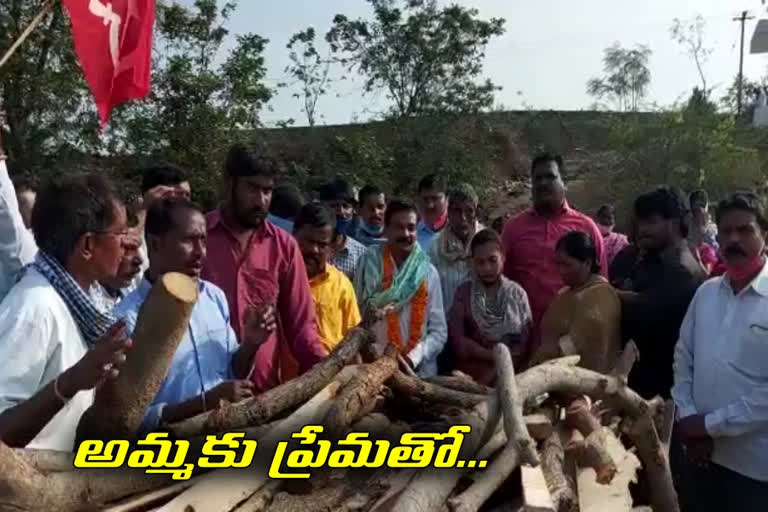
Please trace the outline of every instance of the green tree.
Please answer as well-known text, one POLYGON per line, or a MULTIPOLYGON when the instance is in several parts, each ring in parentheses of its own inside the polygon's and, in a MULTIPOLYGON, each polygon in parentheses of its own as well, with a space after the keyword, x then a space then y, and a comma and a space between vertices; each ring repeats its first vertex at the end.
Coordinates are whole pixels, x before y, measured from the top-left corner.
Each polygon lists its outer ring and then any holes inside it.
POLYGON ((222 153, 241 131, 251 131, 260 126, 259 112, 273 93, 264 83, 266 68, 263 54, 267 40, 256 34, 237 35, 233 48, 222 56, 222 46, 229 33, 225 25, 236 8, 237 2, 229 1, 219 8, 216 0, 195 0, 192 9, 176 4, 158 3, 153 60, 152 91, 145 101, 129 104, 119 111, 114 125, 122 127, 115 136, 120 140, 123 151, 133 154, 166 158, 195 171, 195 183, 198 189, 213 194, 222 153))
POLYGON ((330 85, 333 81, 330 74, 331 66, 333 62, 330 55, 322 56, 318 51, 316 45, 316 31, 312 26, 293 35, 286 46, 290 50, 289 57, 291 62, 284 71, 293 79, 292 83, 280 84, 287 87, 298 86, 300 90, 292 95, 302 102, 302 111, 306 116, 309 126, 314 126, 317 121, 317 107, 319 99, 326 94, 330 85))
POLYGON ((487 21, 478 18, 478 11, 455 5, 440 8, 436 0, 368 0, 374 11, 373 20, 351 20, 342 14, 336 15, 326 38, 337 58, 351 70, 356 70, 365 78, 364 89, 367 93, 385 92, 392 105, 390 114, 397 118, 439 113, 462 113, 483 111, 493 107, 494 91, 500 89, 489 80, 482 80, 485 49, 490 40, 504 32, 504 20, 496 18, 487 21))
POLYGON ((639 110, 642 101, 646 96, 651 77, 648 62, 652 52, 647 46, 639 45, 632 49, 626 49, 622 47, 617 42, 604 50, 604 77, 590 79, 587 84, 587 93, 599 100, 607 99, 613 102, 617 109, 624 112, 630 111, 635 112, 639 110))
MULTIPOLYGON (((62 11, 61 5, 57 2, 52 11, 32 33, 0 71, 0 128, 6 149, 14 163, 26 168, 41 168, 51 163, 54 157, 59 158, 69 149, 82 146, 85 137, 94 138, 98 127, 93 102, 75 57, 69 25, 62 11)), ((41 2, 34 0, 12 0, 0 2, 0 54, 4 54, 36 15, 40 12, 41 2)))
POLYGON ((685 21, 675 18, 670 30, 672 39, 685 48, 686 52, 693 60, 696 66, 701 82, 701 89, 706 97, 710 92, 707 86, 707 79, 704 71, 704 67, 708 61, 713 49, 706 46, 704 41, 705 37, 705 28, 706 24, 704 19, 701 15, 697 15, 694 19, 685 21))

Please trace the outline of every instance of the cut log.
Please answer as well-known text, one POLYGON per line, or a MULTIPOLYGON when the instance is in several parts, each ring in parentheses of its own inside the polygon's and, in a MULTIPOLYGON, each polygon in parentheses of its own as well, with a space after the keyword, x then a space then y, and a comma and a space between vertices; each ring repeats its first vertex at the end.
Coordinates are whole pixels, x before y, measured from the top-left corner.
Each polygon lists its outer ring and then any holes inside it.
POLYGON ((627 384, 628 377, 634 364, 639 360, 639 351, 634 341, 630 340, 623 351, 611 373, 614 376, 620 379, 623 383, 627 384))
POLYGON ((93 405, 83 414, 77 428, 76 445, 86 439, 133 439, 137 434, 148 408, 164 381, 178 346, 187 331, 190 315, 198 298, 199 290, 197 282, 184 274, 172 272, 164 275, 154 284, 139 311, 136 325, 132 335, 133 347, 127 354, 127 359, 120 369, 119 376, 113 380, 107 380, 96 392, 93 405))
POLYGON ((530 436, 537 441, 542 441, 549 438, 554 431, 553 423, 550 417, 542 413, 533 414, 524 416, 524 421, 530 436))
POLYGON ((168 426, 168 429, 180 438, 188 438, 199 435, 234 430, 260 425, 270 421, 282 413, 302 404, 321 391, 358 352, 361 347, 372 340, 372 333, 357 327, 348 332, 344 339, 325 360, 318 363, 310 370, 297 378, 282 384, 251 399, 237 404, 228 404, 223 407, 168 426))
POLYGON ((523 495, 523 511, 528 512, 555 512, 554 506, 541 466, 533 467, 524 464, 521 468, 521 476, 523 495))
POLYGON ((632 500, 629 489, 630 482, 637 481, 637 471, 641 464, 637 457, 631 452, 627 450, 612 432, 607 432, 606 437, 606 449, 612 460, 616 462, 618 472, 609 485, 598 484, 595 471, 591 468, 579 469, 577 479, 579 506, 579 512, 629 512, 632 507, 632 500))
POLYGON ((566 466, 562 437, 565 433, 562 428, 558 428, 543 442, 541 454, 542 469, 556 512, 576 512, 577 506, 576 485, 566 466))
POLYGON ((673 483, 668 458, 664 452, 664 448, 659 438, 651 415, 647 413, 639 417, 627 421, 628 427, 626 433, 637 449, 638 454, 648 479, 651 506, 655 512, 680 512, 677 495, 673 483))
POLYGON ((36 449, 15 449, 14 452, 17 456, 38 471, 44 473, 48 473, 68 471, 74 470, 74 454, 70 452, 52 450, 36 449))
POLYGON ((452 512, 476 512, 504 482, 520 463, 520 452, 516 443, 510 442, 485 470, 473 477, 474 483, 463 492, 454 498, 448 499, 448 506, 452 512))
POLYGON ((540 463, 536 449, 536 444, 529 434, 523 418, 523 400, 518 391, 511 355, 507 346, 500 343, 494 346, 494 358, 497 370, 497 390, 503 417, 505 431, 509 440, 517 444, 521 463, 536 466, 540 463))
POLYGON ((575 399, 569 405, 566 411, 566 418, 565 422, 568 427, 578 430, 583 437, 583 441, 576 443, 569 443, 568 450, 576 459, 579 466, 593 468, 597 475, 597 483, 606 484, 610 483, 617 471, 616 465, 608 453, 606 445, 606 433, 611 431, 603 428, 599 420, 592 412, 588 400, 580 399, 575 399))
POLYGON ((398 365, 396 358, 397 353, 394 345, 389 345, 384 355, 375 362, 360 368, 356 376, 351 379, 340 391, 338 397, 324 418, 321 424, 325 426, 325 432, 332 439, 339 439, 352 424, 363 416, 367 407, 375 402, 376 397, 384 382, 388 380, 397 369, 398 365))
POLYGON ((430 382, 447 388, 474 394, 485 395, 489 394, 493 392, 493 388, 480 384, 473 380, 468 376, 457 376, 439 376, 427 379, 430 382))
POLYGON ((413 398, 417 398, 426 402, 442 404, 469 409, 486 399, 486 396, 467 393, 450 389, 420 379, 409 377, 400 371, 396 371, 388 383, 392 388, 396 392, 413 398))
POLYGON ((339 382, 333 381, 309 401, 280 423, 260 440, 254 461, 248 470, 226 469, 217 470, 203 476, 198 483, 159 509, 160 512, 228 512, 237 505, 247 499, 260 489, 268 480, 268 472, 275 447, 278 442, 288 440, 292 434, 307 425, 317 424, 330 408, 341 386, 339 382))
POLYGON ((374 486, 379 485, 387 489, 370 507, 369 512, 383 512, 391 509, 393 503, 397 498, 410 483, 416 473, 416 469, 405 469, 401 470, 388 470, 373 480, 374 486))
POLYGON ((125 499, 104 509, 102 512, 129 512, 146 509, 146 507, 168 499, 179 494, 196 483, 200 477, 194 477, 188 480, 181 481, 167 487, 145 493, 125 499))
POLYGON ((661 422, 661 426, 658 430, 660 440, 662 444, 663 450, 668 459, 669 456, 669 447, 671 440, 674 423, 676 415, 676 405, 672 399, 668 399, 665 403, 661 422))
POLYGON ((128 468, 97 470, 82 470, 43 474, 35 469, 6 445, 0 442, 0 512, 9 512, 55 510, 59 512, 73 512, 96 506, 134 494, 167 485, 170 479, 165 475, 147 475, 141 471, 128 468))
MULTIPOLYGON (((461 477, 466 472, 455 468, 439 470, 429 468, 419 471, 394 504, 392 510, 394 512, 428 512, 441 510, 441 508, 461 477)), ((449 419, 449 423, 456 425, 469 425, 471 430, 465 437, 459 455, 459 460, 471 460, 478 449, 488 416, 490 397, 475 407, 471 412, 449 419)))
POLYGON ((275 495, 279 490, 283 482, 278 480, 269 480, 263 487, 247 500, 235 509, 232 512, 265 512, 271 503, 275 495))

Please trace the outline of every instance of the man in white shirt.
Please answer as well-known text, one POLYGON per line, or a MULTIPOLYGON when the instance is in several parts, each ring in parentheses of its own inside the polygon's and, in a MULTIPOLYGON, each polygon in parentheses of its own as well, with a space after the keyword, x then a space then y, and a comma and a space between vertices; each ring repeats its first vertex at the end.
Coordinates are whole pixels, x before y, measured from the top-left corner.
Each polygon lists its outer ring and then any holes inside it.
POLYGON ((380 310, 394 305, 395 310, 386 321, 377 323, 374 328, 380 352, 388 343, 395 345, 404 360, 414 368, 421 377, 431 377, 437 375, 437 357, 442 351, 447 339, 447 328, 439 274, 417 242, 417 212, 413 205, 393 199, 387 206, 384 232, 388 241, 385 245, 369 247, 359 263, 355 280, 356 294, 364 311, 368 312, 372 308, 380 310))
POLYGON ((719 204, 716 215, 721 249, 727 266, 726 275, 708 281, 699 288, 685 316, 675 352, 673 397, 678 408, 677 433, 685 444, 689 459, 699 467, 690 467, 690 493, 680 493, 684 503, 696 511, 764 511, 768 506, 768 267, 765 255, 765 237, 768 232, 768 219, 758 197, 751 193, 736 193, 719 204))
POLYGON ((122 324, 96 309, 86 293, 94 282, 116 274, 118 265, 123 255, 122 242, 127 230, 125 209, 109 183, 98 174, 67 178, 47 186, 40 194, 33 214, 32 225, 39 249, 32 264, 0 304, 0 440, 11 446, 72 451, 77 424, 82 414, 92 403, 94 387, 104 380, 115 376, 131 342, 124 334, 122 324))

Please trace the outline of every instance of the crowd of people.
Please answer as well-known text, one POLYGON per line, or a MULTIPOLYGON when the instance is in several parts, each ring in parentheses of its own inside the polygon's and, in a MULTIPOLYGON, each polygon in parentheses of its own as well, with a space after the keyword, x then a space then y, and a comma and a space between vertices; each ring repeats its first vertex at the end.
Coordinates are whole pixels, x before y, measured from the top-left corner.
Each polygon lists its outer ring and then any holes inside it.
POLYGON ((143 430, 149 431, 217 407, 222 400, 237 402, 296 377, 324 358, 362 321, 374 331, 379 354, 392 344, 405 364, 423 378, 459 371, 486 385, 494 384, 493 346, 507 344, 519 369, 563 355, 580 354, 582 367, 609 373, 629 339, 639 347, 640 357, 629 377, 629 385, 645 398, 673 398, 678 410, 671 455, 685 510, 761 510, 768 498, 768 269, 764 255, 768 218, 759 197, 745 190, 720 200, 712 223, 708 196, 699 190, 687 197, 674 187, 660 186, 635 198, 629 236, 615 232, 615 209, 605 204, 591 217, 567 203, 565 163, 558 155, 542 154, 532 160, 532 207, 503 222, 489 219, 490 230, 481 224, 479 198, 472 186, 429 174, 418 182, 415 204, 368 184, 359 190, 340 177, 317 188, 309 202, 293 184, 280 184, 277 163, 239 143, 231 147, 224 163, 225 195, 217 208, 207 213, 192 201, 194 194, 183 171, 168 163, 144 170, 140 201, 123 200, 103 174, 64 176, 36 189, 27 182, 12 183, 0 156, 0 437, 10 446, 72 450, 78 419, 92 402, 95 387, 117 375, 131 348, 131 332, 153 282, 167 272, 180 272, 196 280, 201 293, 166 378, 145 417, 143 430))

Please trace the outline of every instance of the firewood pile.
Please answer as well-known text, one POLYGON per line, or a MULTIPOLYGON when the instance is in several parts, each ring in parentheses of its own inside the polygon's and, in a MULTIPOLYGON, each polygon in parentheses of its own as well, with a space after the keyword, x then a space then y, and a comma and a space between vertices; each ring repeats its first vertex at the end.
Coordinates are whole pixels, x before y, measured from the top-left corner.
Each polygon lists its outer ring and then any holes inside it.
MULTIPOLYGON (((516 375, 507 346, 496 346, 497 387, 485 388, 463 374, 422 380, 406 369, 392 347, 377 358, 370 331, 360 327, 351 331, 331 355, 302 376, 238 404, 221 403, 217 409, 166 427, 175 439, 189 440, 189 454, 200 454, 207 435, 241 431, 259 442, 254 461, 247 469, 196 469, 191 480, 173 481, 168 475, 148 474, 138 468, 73 469, 73 454, 10 448, 0 442, 0 512, 54 510, 63 512, 84 510, 188 512, 379 511, 418 512, 496 510, 611 512, 638 510, 679 511, 669 468, 663 424, 664 404, 659 400, 645 401, 628 387, 625 379, 638 353, 631 343, 611 375, 603 375, 578 367, 578 355, 552 360, 516 375), (486 467, 426 468, 308 468, 310 479, 270 479, 269 471, 276 445, 307 425, 323 425, 322 438, 337 442, 349 432, 369 432, 371 441, 388 439, 395 447, 402 433, 444 433, 456 426, 469 426, 457 458, 462 461, 487 461, 486 467), (633 480, 641 483, 634 500, 628 488, 633 480), (359 354, 364 362, 354 365, 359 354)), ((160 382, 155 378, 131 396, 129 412, 114 413, 104 406, 116 396, 127 400, 125 385, 136 385, 130 376, 107 394, 97 393, 94 412, 84 416, 79 430, 93 437, 103 420, 109 434, 130 428, 135 437, 137 406, 146 407, 160 382)), ((151 299, 173 325, 184 325, 190 315, 185 287, 166 281, 154 287, 151 299)), ((164 348, 153 347, 152 373, 171 365, 164 348)), ((154 345, 178 344, 179 330, 166 327, 154 345)), ((130 355, 146 362, 146 356, 130 355)), ((299 446, 294 438, 289 449, 299 446)))

